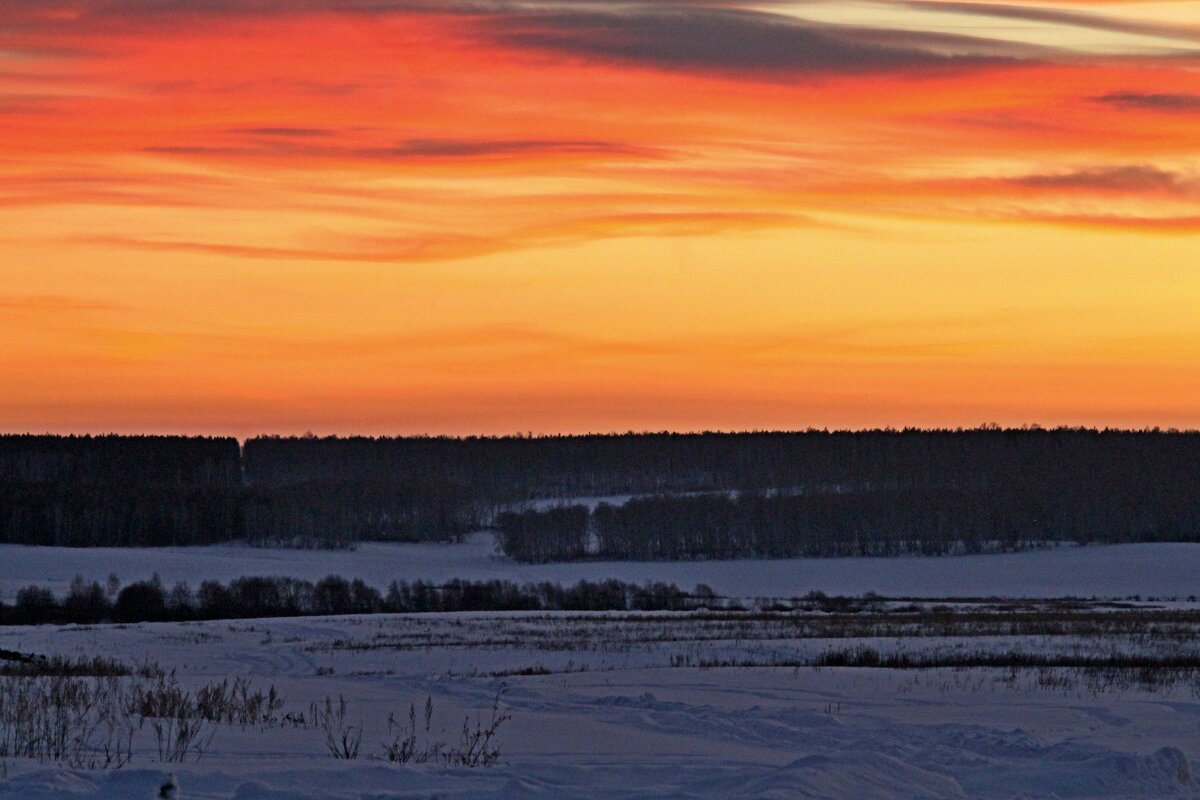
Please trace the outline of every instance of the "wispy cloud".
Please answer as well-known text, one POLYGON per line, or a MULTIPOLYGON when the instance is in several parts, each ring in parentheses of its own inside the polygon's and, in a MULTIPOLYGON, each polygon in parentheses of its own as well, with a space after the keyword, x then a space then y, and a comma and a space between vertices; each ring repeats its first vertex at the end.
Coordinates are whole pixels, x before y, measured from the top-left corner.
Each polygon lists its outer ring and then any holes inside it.
POLYGON ((331 159, 373 161, 390 161, 549 157, 654 158, 663 156, 660 150, 620 142, 579 140, 517 139, 416 138, 375 145, 341 144, 314 144, 307 140, 328 138, 336 133, 333 129, 243 128, 231 131, 252 140, 242 144, 201 144, 157 145, 143 148, 143 152, 166 155, 234 158, 253 157, 300 159, 331 159))
POLYGON ((536 154, 575 154, 634 155, 645 156, 651 151, 620 142, 568 140, 476 140, 444 138, 402 140, 392 147, 363 148, 359 153, 395 158, 422 157, 479 157, 536 154))
POLYGON ((1151 166, 1141 165, 1099 167, 1075 171, 1030 175, 1009 179, 1009 182, 1022 186, 1040 189, 1098 191, 1103 192, 1146 193, 1184 195, 1192 193, 1191 187, 1180 175, 1151 166))
POLYGON ((0 14, 0 22, 15 30, 24 28, 42 33, 57 30, 77 35, 113 35, 134 29, 174 27, 181 18, 231 19, 284 18, 317 13, 377 17, 411 14, 454 15, 469 34, 503 46, 548 51, 574 57, 643 64, 664 69, 765 75, 841 72, 861 73, 975 66, 995 60, 1033 58, 1046 49, 984 37, 878 25, 865 13, 855 24, 822 24, 775 12, 770 1, 756 9, 735 0, 673 0, 669 2, 606 0, 590 3, 555 0, 533 3, 499 0, 472 2, 432 2, 425 0, 383 2, 324 0, 258 0, 254 2, 141 0, 118 3, 83 0, 68 14, 50 15, 34 0, 12 0, 0 14))
MULTIPOLYGON (((1042 23, 1062 29, 1102 31, 1159 39, 1165 44, 1173 41, 1177 46, 1200 45, 1200 30, 1189 24, 1170 25, 1120 17, 1104 13, 1104 4, 1087 5, 1087 10, 1028 4, 981 2, 956 2, 952 0, 903 0, 897 5, 929 12, 970 17, 986 17, 1042 23)), ((993 35, 999 37, 1015 37, 1019 35, 1012 31, 994 30, 993 35)), ((1065 46, 1070 37, 1063 36, 1065 46)))
POLYGON ((824 224, 802 215, 758 212, 646 212, 574 218, 570 217, 484 235, 437 232, 404 236, 325 235, 311 237, 322 241, 308 246, 229 243, 225 242, 152 239, 133 236, 91 236, 72 239, 75 243, 154 252, 186 252, 246 259, 375 263, 433 262, 474 258, 504 251, 528 249, 589 240, 624 237, 658 237, 714 235, 724 232, 820 226, 824 224))
POLYGON ((312 138, 320 138, 332 136, 338 133, 337 129, 330 128, 266 126, 266 127, 231 128, 230 133, 253 136, 258 136, 307 139, 312 138))
POLYGON ((1200 94, 1178 93, 1115 92, 1093 98, 1098 102, 1124 108, 1170 113, 1191 114, 1200 114, 1200 94))
POLYGON ((993 42, 968 37, 882 29, 867 26, 827 25, 802 21, 776 14, 728 8, 637 5, 598 10, 553 10, 489 16, 482 21, 483 28, 495 41, 509 46, 547 50, 582 58, 642 64, 661 68, 784 76, 811 73, 862 73, 975 67, 1005 59, 1033 56, 1029 48, 997 48, 993 42))
POLYGON ((1099 214, 1042 214, 1040 215, 1026 215, 1026 219, 1036 222, 1080 227, 1108 231, 1119 231, 1135 233, 1151 233, 1193 236, 1200 231, 1200 215, 1166 216, 1146 216, 1099 214))

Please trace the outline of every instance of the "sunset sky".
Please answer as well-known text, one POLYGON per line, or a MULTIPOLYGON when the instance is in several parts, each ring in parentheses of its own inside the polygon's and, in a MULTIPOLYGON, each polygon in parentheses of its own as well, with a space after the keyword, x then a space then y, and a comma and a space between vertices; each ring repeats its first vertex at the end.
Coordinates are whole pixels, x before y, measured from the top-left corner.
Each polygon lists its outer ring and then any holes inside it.
POLYGON ((1200 2, 856 2, 388 0, 3 0, 0 4, 0 430, 12 432, 359 433, 483 433, 1010 424, 1200 427, 1200 2))

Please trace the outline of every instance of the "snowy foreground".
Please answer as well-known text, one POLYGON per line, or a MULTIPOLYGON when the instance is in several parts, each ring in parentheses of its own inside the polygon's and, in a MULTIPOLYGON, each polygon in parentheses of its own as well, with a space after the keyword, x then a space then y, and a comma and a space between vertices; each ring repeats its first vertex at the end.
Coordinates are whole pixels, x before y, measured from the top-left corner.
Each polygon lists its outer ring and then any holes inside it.
POLYGON ((102 583, 113 572, 126 584, 158 574, 167 586, 185 580, 194 588, 205 579, 227 580, 246 575, 291 577, 316 580, 331 573, 361 579, 382 590, 393 580, 506 579, 518 582, 549 580, 562 583, 613 578, 639 583, 651 580, 671 582, 687 590, 703 582, 720 594, 734 597, 795 596, 816 590, 831 594, 860 595, 870 591, 889 596, 946 597, 983 596, 1008 597, 1186 597, 1200 594, 1200 545, 1190 543, 1063 547, 1017 553, 942 557, 856 558, 664 562, 596 562, 526 565, 495 555, 491 536, 478 533, 463 544, 364 544, 353 551, 315 551, 260 549, 237 545, 177 548, 124 549, 108 548, 80 549, 0 545, 0 596, 10 602, 19 588, 38 583, 63 594, 75 574, 102 583))
POLYGON ((133 736, 134 760, 120 769, 77 770, 52 761, 0 756, 0 800, 152 800, 169 772, 177 775, 183 800, 398 800, 402 798, 1041 798, 1092 800, 1200 796, 1200 669, 1103 670, 1074 667, 1064 661, 1133 656, 1200 666, 1200 571, 1200 544, 1067 547, 1018 554, 932 558, 520 565, 494 555, 489 537, 479 536, 462 545, 366 545, 353 552, 261 550, 235 546, 144 550, 75 550, 0 546, 0 587, 6 598, 33 582, 62 591, 74 575, 137 581, 157 572, 166 584, 269 574, 315 579, 332 572, 383 587, 394 579, 504 578, 516 581, 616 578, 710 584, 719 594, 741 597, 795 596, 810 592, 926 597, 927 603, 874 602, 847 614, 823 609, 774 613, 494 613, 348 617, 92 626, 0 628, 0 650, 77 659, 100 656, 131 665, 154 663, 190 690, 235 677, 251 681, 255 691, 275 686, 284 701, 269 723, 209 725, 181 763, 165 763, 144 718, 133 736), (411 703, 419 720, 429 699, 432 718, 418 745, 459 740, 464 720, 488 722, 496 697, 508 718, 496 731, 497 761, 490 768, 388 762, 389 714, 406 723, 411 703), (1025 655, 1062 661, 1050 666, 896 669, 812 665, 831 654, 861 649, 916 658, 1025 655), (353 761, 332 758, 312 705, 346 700, 345 726, 362 730, 361 752, 353 761), (1177 599, 1133 604, 1045 602, 941 604, 940 597, 1131 597, 1177 599))
MULTIPOLYGON (((249 676, 260 689, 274 684, 286 699, 280 713, 303 714, 327 696, 345 695, 350 723, 364 726, 361 756, 352 762, 331 758, 320 730, 306 725, 216 726, 202 759, 160 764, 151 739, 140 730, 134 762, 117 771, 80 771, 13 758, 0 768, 2 800, 150 800, 169 771, 178 775, 182 798, 254 800, 396 800, 403 798, 1068 798, 1072 799, 1200 797, 1200 704, 1194 679, 1156 686, 1092 678, 1073 670, 946 669, 906 670, 761 665, 799 661, 835 647, 871 646, 887 652, 1021 651, 1032 653, 1196 654, 1195 618, 1175 626, 1093 627, 1128 612, 1105 606, 1084 626, 1005 636, 992 629, 922 623, 900 637, 906 618, 877 616, 873 635, 847 640, 826 616, 706 614, 470 614, 0 629, 0 650, 158 662, 192 687, 228 676, 249 676), (487 718, 497 693, 511 718, 496 733, 501 758, 489 769, 389 763, 381 759, 390 711, 404 720, 410 703, 432 703, 431 737, 455 740, 465 716, 487 718)), ((1162 613, 1186 613, 1196 607, 1177 603, 1162 613)))

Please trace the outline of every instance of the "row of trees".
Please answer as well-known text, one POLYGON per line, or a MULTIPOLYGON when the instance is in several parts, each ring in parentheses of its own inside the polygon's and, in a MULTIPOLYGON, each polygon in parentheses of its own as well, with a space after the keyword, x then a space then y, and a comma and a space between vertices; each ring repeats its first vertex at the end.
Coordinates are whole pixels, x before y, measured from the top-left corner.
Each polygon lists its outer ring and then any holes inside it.
POLYGON ((88 437, 0 436, 0 543, 82 547, 195 545, 246 539, 256 543, 301 546, 344 547, 363 540, 421 541, 458 539, 485 521, 470 489, 445 479, 406 472, 359 475, 347 471, 294 481, 269 473, 250 476, 237 440, 196 437, 116 436, 88 437))
POLYGON ((444 515, 437 524, 465 527, 492 520, 504 551, 527 562, 588 558, 692 558, 924 552, 934 553, 1022 546, 1031 541, 1065 540, 1084 541, 1192 540, 1200 536, 1200 433, 985 427, 965 430, 919 430, 829 431, 474 438, 258 438, 245 443, 245 463, 250 480, 260 486, 302 481, 317 485, 343 480, 362 486, 378 475, 444 487, 444 515), (612 494, 654 495, 619 507, 549 509, 541 512, 520 511, 530 499, 612 494))
POLYGON ((496 517, 496 535, 502 550, 508 555, 525 562, 545 562, 578 560, 586 557, 588 553, 590 516, 587 508, 581 505, 551 507, 543 511, 503 512, 496 517))
POLYGON ((84 547, 177 545, 218 542, 235 538, 243 529, 241 459, 237 440, 198 437, 114 436, 87 437, 5 436, 0 437, 0 542, 84 547))
POLYGON ((361 541, 459 541, 470 531, 483 527, 488 520, 481 506, 473 501, 468 488, 448 482, 390 477, 385 475, 358 479, 334 478, 279 485, 250 485, 243 496, 244 536, 257 544, 345 548, 361 541))
MULTIPOLYGON (((565 560, 594 554, 590 537, 601 536, 600 550, 618 557, 697 557, 722 553, 761 554, 890 550, 904 542, 980 541, 1073 538, 1090 541, 1196 537, 1195 497, 1200 496, 1200 433, 982 428, 969 430, 883 430, 852 432, 644 434, 543 437, 443 438, 255 438, 243 445, 229 438, 0 436, 0 542, 84 546, 184 545, 243 539, 269 544, 348 546, 363 540, 457 540, 470 530, 497 523, 505 549, 524 560, 565 560), (532 499, 614 494, 673 495, 732 491, 751 497, 792 497, 795 508, 718 507, 697 514, 755 513, 794 520, 756 523, 751 535, 742 523, 702 522, 674 541, 645 505, 583 519, 573 510, 533 516, 519 512, 532 499), (645 523, 648 541, 636 542, 645 523)), ((680 500, 679 514, 692 508, 680 500)))
POLYGON ((1135 465, 1148 468, 1151 476, 1172 480, 1182 472, 1195 476, 1200 453, 1200 433, 1074 429, 1005 429, 988 427, 964 430, 895 430, 734 433, 672 433, 529 437, 280 438, 262 437, 246 441, 244 460, 249 482, 261 486, 332 480, 398 479, 436 482, 470 491, 481 503, 501 504, 523 499, 628 494, 643 494, 808 487, 861 487, 962 485, 1022 473, 1034 478, 1069 470, 1096 469, 1101 474, 1135 465))
POLYGON ((643 497, 618 506, 600 504, 591 514, 582 506, 505 514, 498 518, 498 539, 507 555, 528 562, 571 560, 584 558, 658 560, 764 557, 768 558, 952 553, 1017 550, 1050 542, 1087 542, 1200 541, 1200 494, 1168 492, 1152 485, 1107 485, 1103 481, 1056 484, 1018 477, 1004 482, 969 488, 924 488, 804 492, 756 492, 643 497))
POLYGON ((315 582, 283 577, 241 577, 224 584, 206 580, 194 591, 185 582, 166 589, 157 576, 118 588, 111 579, 107 587, 76 577, 65 598, 59 599, 46 587, 32 586, 18 590, 13 606, 0 602, 0 625, 124 623, 355 614, 538 610, 596 611, 609 610, 677 610, 690 606, 689 596, 673 584, 651 583, 640 585, 613 580, 594 582, 583 581, 567 586, 550 582, 519 584, 501 580, 477 581, 454 580, 444 583, 394 581, 383 594, 361 580, 331 575, 315 582))

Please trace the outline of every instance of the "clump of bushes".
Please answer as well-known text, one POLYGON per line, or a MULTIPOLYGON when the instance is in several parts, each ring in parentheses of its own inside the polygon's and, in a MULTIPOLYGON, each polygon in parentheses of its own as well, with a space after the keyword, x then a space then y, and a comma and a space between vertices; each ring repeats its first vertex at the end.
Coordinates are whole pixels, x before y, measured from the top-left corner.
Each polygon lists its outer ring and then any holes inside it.
POLYGON ((6 672, 0 679, 0 760, 12 757, 59 763, 75 769, 119 769, 134 759, 136 734, 147 730, 153 735, 154 751, 161 763, 201 759, 220 724, 275 726, 283 723, 278 715, 284 703, 273 685, 263 692, 246 679, 209 684, 193 692, 182 686, 175 674, 148 664, 134 668, 97 657, 75 661, 56 657, 47 659, 4 651, 6 672))
MULTIPOLYGON (((221 725, 267 729, 287 726, 319 729, 329 754, 338 759, 358 759, 363 741, 363 725, 351 718, 345 696, 309 704, 308 714, 282 711, 285 703, 273 684, 264 691, 245 678, 209 683, 191 691, 174 674, 149 664, 134 668, 99 659, 72 661, 61 658, 47 659, 0 650, 10 664, 17 664, 26 670, 0 676, 0 765, 11 757, 58 763, 74 769, 118 769, 130 763, 139 751, 134 743, 148 732, 152 740, 151 753, 163 764, 202 759, 221 725)), ((378 757, 394 763, 435 763, 453 766, 488 767, 496 763, 500 756, 496 733, 511 716, 502 709, 499 692, 488 716, 464 717, 458 741, 451 744, 432 737, 433 702, 426 698, 423 732, 418 728, 416 706, 410 704, 407 727, 390 713, 387 738, 378 757)))
POLYGON ((427 696, 423 712, 423 733, 418 730, 416 704, 410 704, 406 722, 400 722, 393 713, 388 717, 389 738, 384 744, 384 759, 394 763, 437 763, 455 766, 476 767, 488 767, 494 765, 501 756, 496 737, 500 728, 512 716, 501 708, 502 692, 498 692, 493 702, 488 721, 484 722, 482 715, 476 715, 473 725, 469 716, 464 718, 458 742, 451 744, 433 738, 431 732, 433 713, 432 698, 427 696))

